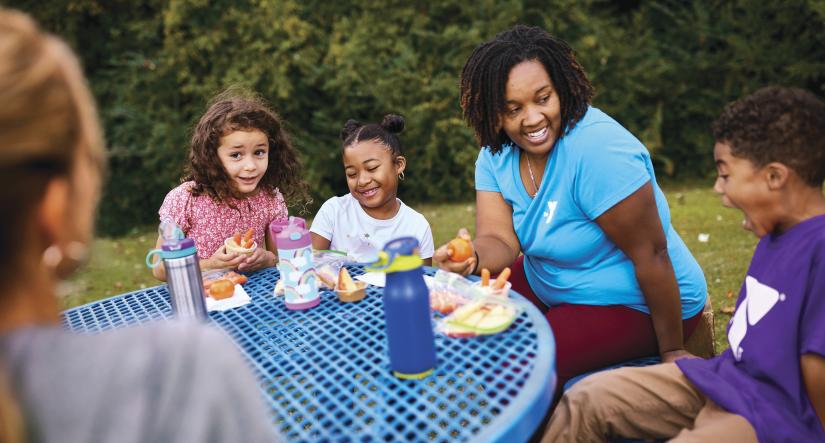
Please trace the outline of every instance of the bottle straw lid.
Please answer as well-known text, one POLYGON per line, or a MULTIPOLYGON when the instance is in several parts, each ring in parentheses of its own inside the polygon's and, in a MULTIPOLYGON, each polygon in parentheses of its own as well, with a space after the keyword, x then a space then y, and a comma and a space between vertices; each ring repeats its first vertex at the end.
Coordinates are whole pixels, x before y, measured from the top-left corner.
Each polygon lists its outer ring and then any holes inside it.
POLYGON ((401 237, 392 240, 386 244, 383 251, 379 253, 379 259, 366 268, 370 271, 382 271, 388 273, 406 271, 421 267, 423 262, 418 253, 419 243, 415 237, 401 237))

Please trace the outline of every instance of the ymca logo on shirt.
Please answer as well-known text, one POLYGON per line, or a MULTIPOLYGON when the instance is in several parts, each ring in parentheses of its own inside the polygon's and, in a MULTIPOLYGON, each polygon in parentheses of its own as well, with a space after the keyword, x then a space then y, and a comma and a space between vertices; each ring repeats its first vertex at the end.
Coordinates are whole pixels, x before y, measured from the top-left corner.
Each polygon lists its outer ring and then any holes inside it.
POLYGON ((761 283, 751 276, 747 276, 745 280, 746 291, 745 298, 736 310, 731 321, 731 325, 728 332, 729 343, 734 356, 737 361, 741 361, 744 349, 740 346, 746 335, 748 326, 753 326, 759 322, 779 301, 784 301, 786 296, 770 286, 761 283))

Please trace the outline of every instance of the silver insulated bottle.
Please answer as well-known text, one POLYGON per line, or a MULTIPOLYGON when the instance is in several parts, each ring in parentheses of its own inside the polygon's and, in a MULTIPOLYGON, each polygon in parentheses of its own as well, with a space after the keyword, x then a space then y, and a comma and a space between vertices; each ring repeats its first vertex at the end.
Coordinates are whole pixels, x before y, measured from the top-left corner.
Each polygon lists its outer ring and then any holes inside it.
POLYGON ((207 312, 205 304, 205 294, 202 277, 194 241, 189 238, 184 238, 176 242, 164 242, 160 254, 165 268, 172 309, 178 319, 196 319, 201 320, 207 318, 207 312))

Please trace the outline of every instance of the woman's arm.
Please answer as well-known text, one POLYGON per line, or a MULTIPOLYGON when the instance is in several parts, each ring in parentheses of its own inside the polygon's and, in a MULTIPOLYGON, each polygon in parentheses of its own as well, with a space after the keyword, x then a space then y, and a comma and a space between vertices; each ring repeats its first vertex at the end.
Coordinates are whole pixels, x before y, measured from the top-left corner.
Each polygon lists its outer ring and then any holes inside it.
POLYGON ((818 416, 823 429, 825 429, 825 357, 814 354, 805 354, 801 356, 801 370, 807 394, 818 416))
POLYGON ((471 273, 479 273, 480 269, 487 268, 494 274, 499 272, 514 262, 520 251, 520 245, 514 230, 512 218, 512 209, 498 192, 477 191, 476 239, 473 241, 476 255, 463 262, 451 262, 447 254, 447 246, 443 245, 436 250, 432 260, 437 266, 464 275, 471 273))
POLYGON ((678 357, 689 354, 684 350, 680 293, 673 268, 668 255, 666 238, 655 201, 652 184, 648 182, 632 194, 605 212, 595 220, 605 233, 633 263, 636 277, 651 315, 652 321, 663 362, 673 361, 678 357))

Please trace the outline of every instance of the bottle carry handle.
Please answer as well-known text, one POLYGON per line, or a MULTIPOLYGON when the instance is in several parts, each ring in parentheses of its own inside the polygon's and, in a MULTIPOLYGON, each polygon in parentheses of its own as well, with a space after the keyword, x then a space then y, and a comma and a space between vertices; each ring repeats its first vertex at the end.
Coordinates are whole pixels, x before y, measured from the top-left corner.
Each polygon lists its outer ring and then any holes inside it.
POLYGON ((145 261, 147 266, 151 269, 156 268, 161 262, 160 256, 162 251, 161 249, 151 249, 147 254, 145 261), (155 254, 159 256, 158 260, 153 262, 155 254))

